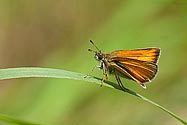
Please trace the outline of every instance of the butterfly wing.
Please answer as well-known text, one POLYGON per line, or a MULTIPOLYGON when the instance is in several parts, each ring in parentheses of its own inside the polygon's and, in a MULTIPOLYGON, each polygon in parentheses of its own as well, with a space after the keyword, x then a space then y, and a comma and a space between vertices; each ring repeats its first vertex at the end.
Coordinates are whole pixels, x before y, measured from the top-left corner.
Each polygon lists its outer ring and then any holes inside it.
POLYGON ((129 50, 124 50, 116 51, 111 53, 111 58, 110 62, 111 66, 112 67, 122 76, 133 80, 135 81, 144 87, 145 87, 145 84, 143 83, 149 82, 154 78, 157 72, 157 64, 156 64, 159 57, 160 51, 160 49, 156 48, 149 48, 147 49, 129 50))
POLYGON ((160 49, 158 48, 147 48, 143 49, 129 50, 123 50, 115 51, 111 53, 111 58, 116 59, 116 60, 120 58, 127 58, 134 59, 142 61, 152 62, 153 63, 157 63, 157 61, 159 57, 160 53, 160 49))

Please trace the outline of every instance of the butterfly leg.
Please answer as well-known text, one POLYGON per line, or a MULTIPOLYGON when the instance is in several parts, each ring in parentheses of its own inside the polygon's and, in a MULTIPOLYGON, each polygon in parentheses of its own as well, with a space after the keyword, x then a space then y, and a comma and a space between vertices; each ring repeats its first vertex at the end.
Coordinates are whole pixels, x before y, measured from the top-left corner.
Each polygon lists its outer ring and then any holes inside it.
POLYGON ((84 78, 88 77, 94 70, 97 66, 95 65, 89 73, 84 76, 84 78))
POLYGON ((107 74, 104 74, 103 72, 103 77, 101 81, 101 85, 100 86, 102 87, 105 80, 109 79, 108 78, 107 74))
POLYGON ((101 88, 103 86, 103 82, 108 79, 107 73, 107 69, 104 63, 102 63, 103 75, 103 77, 101 81, 101 86, 100 84, 101 88))
POLYGON ((128 89, 124 87, 120 78, 118 74, 114 71, 115 77, 117 81, 120 88, 125 91, 128 89))

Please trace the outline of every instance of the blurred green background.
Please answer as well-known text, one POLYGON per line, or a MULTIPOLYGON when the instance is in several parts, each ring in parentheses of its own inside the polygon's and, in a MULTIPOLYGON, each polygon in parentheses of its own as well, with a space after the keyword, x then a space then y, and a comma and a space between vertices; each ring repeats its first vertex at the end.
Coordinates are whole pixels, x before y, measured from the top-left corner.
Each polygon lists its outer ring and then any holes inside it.
MULTIPOLYGON (((134 0, 44 0, 0 0, 0 68, 15 67, 35 66, 56 68, 79 72, 86 74, 90 72, 93 67, 99 63, 93 59, 93 54, 86 50, 94 47, 88 42, 91 38, 101 50, 108 52, 120 49, 130 49, 150 47, 161 47, 161 56, 159 62, 159 73, 152 83, 148 84, 146 90, 141 87, 135 82, 123 79, 124 85, 153 100, 187 120, 187 98, 186 94, 187 86, 187 7, 187 1, 183 0, 146 0, 142 1, 134 0)), ((87 125, 122 125, 126 124, 135 125, 159 125, 178 125, 180 123, 166 113, 155 107, 135 97, 107 87, 101 87, 96 84, 90 84, 86 82, 62 79, 36 78, 21 79, 0 81, 0 112, 15 117, 40 123, 58 125, 87 125)), ((95 70, 92 75, 102 77, 101 71, 95 70)), ((109 80, 115 81, 114 77, 109 75, 109 80)), ((0 124, 7 125, 1 121, 0 124)))

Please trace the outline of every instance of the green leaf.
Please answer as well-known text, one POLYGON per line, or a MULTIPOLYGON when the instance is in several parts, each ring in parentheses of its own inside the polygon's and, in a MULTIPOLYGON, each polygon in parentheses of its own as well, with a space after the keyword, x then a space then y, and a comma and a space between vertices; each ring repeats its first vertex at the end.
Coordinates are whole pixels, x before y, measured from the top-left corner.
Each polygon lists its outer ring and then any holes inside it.
MULTIPOLYGON (((78 80, 86 81, 94 83, 101 84, 101 78, 90 76, 85 77, 85 75, 84 74, 68 71, 57 69, 48 68, 30 67, 25 67, 23 68, 14 68, 0 69, 0 80, 11 79, 15 78, 34 77, 39 77, 58 78, 64 78, 78 80)), ((137 97, 157 107, 161 109, 185 125, 187 125, 187 122, 185 121, 177 115, 160 105, 158 104, 131 90, 126 88, 125 89, 121 89, 118 85, 118 84, 108 81, 104 81, 105 84, 102 84, 109 87, 114 88, 123 92, 125 92, 132 95, 137 97)), ((16 120, 15 118, 7 117, 5 119, 4 115, 0 114, 0 120, 6 122, 10 122, 25 125, 24 120, 24 122, 20 122, 20 120, 16 120)), ((29 122, 28 123, 29 125, 29 122)))

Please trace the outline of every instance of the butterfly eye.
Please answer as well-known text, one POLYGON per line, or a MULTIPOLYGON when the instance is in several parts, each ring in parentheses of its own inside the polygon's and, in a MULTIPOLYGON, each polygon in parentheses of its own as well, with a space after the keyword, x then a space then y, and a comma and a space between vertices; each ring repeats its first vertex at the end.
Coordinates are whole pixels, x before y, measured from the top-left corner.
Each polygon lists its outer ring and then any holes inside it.
POLYGON ((99 53, 96 53, 95 55, 95 59, 99 61, 102 60, 103 55, 99 53))
POLYGON ((99 61, 99 57, 96 53, 95 55, 95 59, 99 61))

